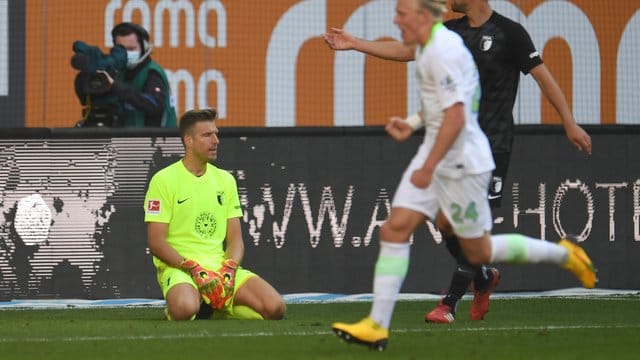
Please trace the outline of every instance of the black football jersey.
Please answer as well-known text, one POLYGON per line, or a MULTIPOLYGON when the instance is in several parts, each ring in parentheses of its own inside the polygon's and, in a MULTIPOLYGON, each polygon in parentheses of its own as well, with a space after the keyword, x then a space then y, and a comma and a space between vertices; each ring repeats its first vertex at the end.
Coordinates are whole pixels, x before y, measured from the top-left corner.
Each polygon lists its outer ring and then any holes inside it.
POLYGON ((531 69, 543 62, 529 35, 522 25, 507 18, 494 11, 488 21, 479 27, 470 27, 467 16, 448 21, 444 24, 450 29, 459 34, 472 54, 478 68, 482 93, 481 98, 478 119, 480 126, 487 136, 494 153, 511 151, 514 129, 513 108, 518 88, 520 73, 528 74, 531 69))

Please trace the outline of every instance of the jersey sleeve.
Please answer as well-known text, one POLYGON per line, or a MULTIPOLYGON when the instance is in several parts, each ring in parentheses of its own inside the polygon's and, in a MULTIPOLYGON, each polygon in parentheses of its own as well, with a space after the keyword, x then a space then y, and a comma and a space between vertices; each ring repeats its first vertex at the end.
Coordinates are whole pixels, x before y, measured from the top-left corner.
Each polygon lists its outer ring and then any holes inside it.
POLYGON ((543 62, 539 53, 536 49, 530 36, 521 24, 512 21, 507 23, 508 30, 504 32, 509 35, 509 47, 514 49, 515 59, 519 69, 523 74, 527 74, 535 67, 543 63, 543 62))
POLYGON ((464 97, 461 82, 462 77, 461 70, 456 66, 457 62, 445 56, 446 57, 440 57, 438 61, 434 61, 431 68, 436 84, 436 92, 443 111, 448 108, 459 102, 464 102, 464 97))
POLYGON ((229 201, 227 201, 227 218, 233 218, 242 217, 243 213, 240 202, 238 192, 237 184, 235 179, 233 175, 227 172, 227 178, 226 193, 229 194, 229 201))
POLYGON ((145 216, 144 218, 145 222, 152 222, 169 223, 172 216, 173 208, 173 203, 165 179, 157 174, 152 177, 144 200, 145 216))

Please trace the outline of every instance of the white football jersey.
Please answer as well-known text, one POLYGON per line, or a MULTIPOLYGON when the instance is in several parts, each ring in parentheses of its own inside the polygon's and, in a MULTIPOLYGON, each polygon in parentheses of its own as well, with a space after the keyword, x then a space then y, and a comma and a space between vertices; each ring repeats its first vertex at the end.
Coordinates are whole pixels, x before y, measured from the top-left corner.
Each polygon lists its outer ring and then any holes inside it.
POLYGON ((445 156, 438 165, 435 172, 444 176, 458 178, 466 174, 478 174, 493 170, 495 166, 488 140, 480 128, 477 119, 480 96, 480 89, 478 72, 472 56, 459 36, 438 23, 433 29, 430 38, 424 46, 419 46, 416 51, 416 69, 418 80, 419 91, 426 130, 423 143, 419 151, 428 153, 433 146, 444 117, 444 110, 458 103, 464 103, 465 123, 459 135, 445 156))

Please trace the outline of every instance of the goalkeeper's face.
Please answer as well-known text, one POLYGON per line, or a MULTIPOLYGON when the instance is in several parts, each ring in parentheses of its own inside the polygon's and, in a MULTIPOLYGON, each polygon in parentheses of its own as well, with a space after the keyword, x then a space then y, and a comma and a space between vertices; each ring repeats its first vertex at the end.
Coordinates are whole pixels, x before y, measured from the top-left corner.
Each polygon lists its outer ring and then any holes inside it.
POLYGON ((195 157, 203 162, 213 161, 217 160, 217 147, 219 143, 218 133, 218 129, 216 126, 214 121, 197 121, 194 125, 189 135, 187 136, 191 137, 190 146, 190 150, 195 157))

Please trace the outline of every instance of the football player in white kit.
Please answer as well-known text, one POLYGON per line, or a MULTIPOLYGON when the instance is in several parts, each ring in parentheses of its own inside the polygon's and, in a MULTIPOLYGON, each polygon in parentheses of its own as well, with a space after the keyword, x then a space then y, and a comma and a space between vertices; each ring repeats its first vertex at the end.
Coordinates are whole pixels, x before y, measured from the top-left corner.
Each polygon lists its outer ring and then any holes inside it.
POLYGON ((396 300, 409 266, 410 243, 409 238, 413 231, 428 218, 437 221, 440 228, 450 227, 459 239, 461 249, 470 263, 478 265, 500 262, 511 263, 554 263, 574 273, 585 288, 593 288, 597 280, 592 262, 581 247, 566 238, 554 243, 531 238, 520 234, 491 235, 492 219, 487 192, 494 164, 489 142, 477 123, 478 104, 481 95, 478 74, 473 58, 460 37, 442 25, 442 14, 446 9, 446 0, 397 0, 394 23, 401 29, 403 42, 408 45, 417 45, 416 66, 422 111, 405 119, 392 117, 385 130, 396 140, 406 140, 415 129, 426 126, 425 139, 402 177, 393 200, 391 213, 380 231, 380 251, 375 267, 373 290, 374 298, 369 316, 356 323, 333 323, 332 329, 340 338, 381 350, 386 347, 391 319, 396 300))

